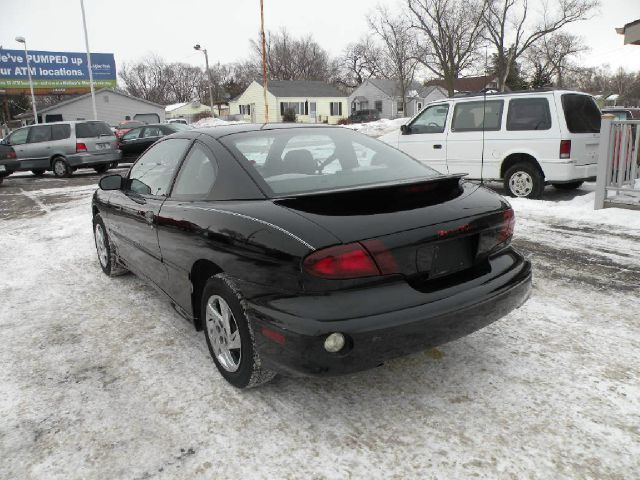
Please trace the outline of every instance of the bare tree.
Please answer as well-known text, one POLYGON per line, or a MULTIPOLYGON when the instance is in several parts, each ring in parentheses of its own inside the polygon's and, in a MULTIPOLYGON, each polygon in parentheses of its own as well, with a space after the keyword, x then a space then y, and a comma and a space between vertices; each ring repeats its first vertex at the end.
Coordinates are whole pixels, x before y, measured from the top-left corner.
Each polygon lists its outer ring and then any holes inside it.
POLYGON ((373 14, 369 15, 368 20, 369 26, 381 42, 379 70, 385 72, 387 77, 398 81, 403 105, 403 111, 406 112, 406 95, 410 85, 414 80, 419 61, 417 43, 410 29, 410 25, 404 15, 393 16, 385 6, 378 6, 373 14))
MULTIPOLYGON (((278 80, 330 80, 334 74, 333 65, 327 52, 315 41, 311 35, 299 38, 294 38, 284 28, 275 33, 268 32, 266 44, 268 74, 271 79, 278 80)), ((253 53, 252 64, 257 73, 262 71, 262 48, 260 40, 251 40, 253 53)))
POLYGON ((422 44, 421 62, 427 69, 445 81, 449 96, 454 96, 454 82, 464 70, 473 66, 478 59, 478 53, 484 27, 483 17, 487 0, 407 0, 407 4, 412 15, 413 27, 423 35, 422 44))
POLYGON ((565 85, 564 77, 567 72, 576 72, 580 68, 573 64, 572 59, 578 55, 588 50, 584 45, 583 39, 574 35, 562 32, 558 32, 542 37, 541 41, 531 47, 525 55, 526 59, 534 66, 534 71, 551 79, 554 79, 554 85, 562 89, 565 85))
POLYGON ((162 104, 170 103, 172 97, 169 92, 168 75, 168 70, 166 62, 157 55, 151 55, 139 61, 129 64, 122 64, 119 75, 123 82, 128 93, 135 96, 157 103, 162 104))
POLYGON ((355 89, 367 79, 373 76, 385 76, 382 70, 380 63, 381 53, 379 47, 373 42, 372 38, 367 36, 363 38, 358 42, 347 45, 342 54, 337 60, 337 74, 336 83, 350 89, 355 89))
POLYGON ((488 7, 485 11, 486 39, 496 48, 498 72, 498 90, 504 91, 505 83, 511 64, 523 55, 537 42, 544 37, 559 30, 566 25, 587 18, 599 4, 599 0, 559 0, 555 2, 557 6, 552 12, 548 8, 546 2, 542 4, 541 20, 537 23, 532 23, 530 16, 529 0, 490 0, 488 7))

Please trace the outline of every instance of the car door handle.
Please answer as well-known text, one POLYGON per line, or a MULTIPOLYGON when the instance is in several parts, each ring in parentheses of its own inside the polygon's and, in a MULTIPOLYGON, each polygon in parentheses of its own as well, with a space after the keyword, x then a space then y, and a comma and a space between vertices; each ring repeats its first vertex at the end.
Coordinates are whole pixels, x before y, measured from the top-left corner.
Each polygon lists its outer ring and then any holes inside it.
POLYGON ((148 224, 152 226, 155 218, 155 215, 153 211, 146 211, 144 214, 145 219, 148 224))
POLYGON ((434 144, 433 147, 435 149, 442 149, 442 145, 440 144, 434 144))

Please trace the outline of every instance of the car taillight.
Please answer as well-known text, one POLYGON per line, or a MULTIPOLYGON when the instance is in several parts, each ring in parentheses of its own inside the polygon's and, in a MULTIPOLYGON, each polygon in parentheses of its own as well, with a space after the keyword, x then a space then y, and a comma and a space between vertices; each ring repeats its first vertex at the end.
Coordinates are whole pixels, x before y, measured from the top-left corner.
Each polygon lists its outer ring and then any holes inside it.
POLYGON ((566 159, 570 158, 571 150, 571 140, 561 140, 560 143, 559 157, 562 159, 566 159))
POLYGON ((499 231, 498 238, 499 243, 508 242, 512 237, 514 232, 515 222, 515 218, 514 211, 510 208, 503 211, 503 224, 501 230, 499 231))
POLYGON ((76 152, 78 153, 87 151, 87 148, 85 143, 76 143, 76 152))
POLYGON ((490 253, 500 247, 503 247, 509 244, 513 235, 515 224, 515 216, 512 209, 508 208, 501 213, 502 218, 500 223, 496 226, 482 232, 480 236, 478 247, 478 255, 485 255, 490 253))
POLYGON ((305 258, 303 262, 303 269, 311 275, 322 278, 331 279, 347 279, 376 276, 381 274, 380 270, 367 250, 360 243, 353 243, 345 245, 341 245, 330 247, 314 252, 305 258))
POLYGON ((9 153, 8 151, 7 158, 10 159, 16 159, 17 157, 15 151, 10 151, 9 153))

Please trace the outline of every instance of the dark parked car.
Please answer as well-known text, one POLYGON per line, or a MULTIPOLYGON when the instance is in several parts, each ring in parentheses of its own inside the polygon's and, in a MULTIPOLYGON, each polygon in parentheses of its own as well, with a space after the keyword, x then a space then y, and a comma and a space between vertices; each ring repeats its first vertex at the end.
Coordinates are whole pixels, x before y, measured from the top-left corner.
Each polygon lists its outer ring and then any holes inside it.
POLYGON ((177 311, 204 331, 209 350, 221 375, 238 388, 253 386, 271 379, 278 372, 289 375, 336 375, 374 367, 392 358, 438 345, 480 329, 521 305, 530 294, 532 266, 510 245, 514 224, 513 210, 503 198, 484 187, 436 172, 386 144, 342 127, 286 125, 237 125, 184 131, 158 141, 140 157, 124 178, 117 174, 103 177, 92 201, 95 241, 102 270, 110 276, 132 271, 165 293, 177 311))
POLYGON ((133 128, 145 125, 145 123, 140 121, 134 120, 126 120, 121 122, 116 126, 115 131, 115 136, 119 139, 125 134, 133 128))
POLYGON ((1 143, 0 144, 0 184, 3 182, 4 178, 10 175, 15 172, 19 168, 19 164, 16 160, 16 154, 14 150, 11 146, 1 143))
POLYGON ((144 152, 151 145, 164 136, 190 129, 185 125, 177 123, 178 124, 152 124, 139 127, 133 128, 121 137, 119 142, 123 157, 120 163, 130 163, 136 160, 140 154, 144 152))
POLYGON ((349 120, 353 123, 365 123, 381 119, 380 118, 380 114, 377 110, 373 109, 367 110, 361 110, 354 113, 350 115, 349 120))

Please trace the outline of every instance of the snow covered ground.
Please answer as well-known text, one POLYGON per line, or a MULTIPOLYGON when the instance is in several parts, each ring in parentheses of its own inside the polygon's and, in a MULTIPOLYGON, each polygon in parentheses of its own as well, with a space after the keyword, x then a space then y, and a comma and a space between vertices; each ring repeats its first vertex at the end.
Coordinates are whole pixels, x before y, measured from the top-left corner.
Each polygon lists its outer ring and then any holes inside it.
POLYGON ((393 120, 383 119, 367 123, 357 123, 345 125, 346 128, 350 128, 372 137, 378 137, 396 130, 399 130, 401 126, 407 122, 410 118, 398 118, 393 120))
POLYGON ((100 273, 91 233, 90 196, 98 176, 84 175, 64 181, 26 176, 11 177, 0 190, 0 478, 68 479, 73 478, 422 478, 633 479, 640 473, 640 211, 610 209, 593 213, 592 184, 572 194, 548 189, 545 201, 513 200, 517 218, 515 245, 530 257, 536 270, 533 296, 522 308, 477 333, 428 352, 393 361, 378 369, 346 377, 322 379, 279 379, 263 388, 241 392, 227 385, 216 372, 201 335, 176 314, 162 297, 133 275, 110 279, 100 273))

